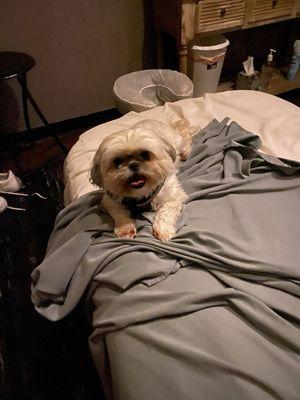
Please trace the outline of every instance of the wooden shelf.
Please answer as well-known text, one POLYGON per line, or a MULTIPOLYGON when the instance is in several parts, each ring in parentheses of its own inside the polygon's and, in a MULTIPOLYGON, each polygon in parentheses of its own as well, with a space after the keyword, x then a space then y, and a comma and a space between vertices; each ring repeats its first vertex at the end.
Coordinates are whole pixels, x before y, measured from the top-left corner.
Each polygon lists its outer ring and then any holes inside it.
MULTIPOLYGON (((265 92, 270 94, 277 95, 294 90, 300 88, 300 68, 296 74, 296 78, 292 81, 288 81, 285 77, 284 72, 278 72, 271 81, 271 82, 267 91, 265 92)), ((235 83, 231 81, 227 81, 229 82, 224 82, 219 84, 217 90, 218 92, 222 92, 235 89, 235 83)))
POLYGON ((268 89, 267 93, 275 95, 278 95, 295 89, 300 88, 300 70, 298 70, 297 74, 295 79, 289 82, 281 72, 272 79, 268 89))
POLYGON ((217 90, 217 92, 222 92, 232 90, 234 90, 235 83, 231 81, 227 81, 229 82, 224 82, 219 84, 217 90))
POLYGON ((157 66, 161 69, 165 63, 166 51, 164 51, 164 37, 163 33, 167 33, 175 39, 180 71, 187 74, 188 60, 188 46, 195 37, 199 35, 205 35, 208 33, 222 33, 247 29, 287 20, 293 21, 292 25, 299 23, 298 17, 300 17, 300 0, 281 0, 277 2, 269 0, 162 0, 153 0, 154 22, 155 32, 157 44, 156 48, 157 66))

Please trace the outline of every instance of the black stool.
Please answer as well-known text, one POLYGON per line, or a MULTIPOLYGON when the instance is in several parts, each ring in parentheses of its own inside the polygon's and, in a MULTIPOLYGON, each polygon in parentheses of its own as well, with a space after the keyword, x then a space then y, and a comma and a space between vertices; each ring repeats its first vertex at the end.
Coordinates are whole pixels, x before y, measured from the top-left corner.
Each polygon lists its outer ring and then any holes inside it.
MULTIPOLYGON (((28 111, 28 100, 29 100, 37 114, 45 126, 49 127, 49 123, 43 114, 35 101, 32 96, 27 86, 27 81, 26 76, 27 72, 33 68, 35 64, 34 58, 24 53, 14 52, 0 52, 0 80, 5 80, 13 78, 17 78, 22 90, 22 99, 24 118, 27 130, 28 130, 31 144, 34 144, 33 136, 31 132, 31 128, 29 116, 28 111)), ((67 149, 55 133, 51 132, 49 129, 50 137, 51 135, 57 144, 66 155, 67 153, 67 149)))

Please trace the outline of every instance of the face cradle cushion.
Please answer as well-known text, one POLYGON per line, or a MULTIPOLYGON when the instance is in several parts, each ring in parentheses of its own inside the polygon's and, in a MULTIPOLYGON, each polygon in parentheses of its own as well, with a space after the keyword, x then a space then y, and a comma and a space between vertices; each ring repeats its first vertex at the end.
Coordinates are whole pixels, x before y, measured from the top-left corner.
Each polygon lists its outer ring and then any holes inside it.
POLYGON ((117 107, 120 112, 124 114, 130 111, 141 112, 150 109, 168 102, 173 102, 187 98, 193 97, 193 82, 185 75, 176 71, 164 69, 150 69, 146 70, 133 72, 120 77, 115 82, 113 91, 117 107))

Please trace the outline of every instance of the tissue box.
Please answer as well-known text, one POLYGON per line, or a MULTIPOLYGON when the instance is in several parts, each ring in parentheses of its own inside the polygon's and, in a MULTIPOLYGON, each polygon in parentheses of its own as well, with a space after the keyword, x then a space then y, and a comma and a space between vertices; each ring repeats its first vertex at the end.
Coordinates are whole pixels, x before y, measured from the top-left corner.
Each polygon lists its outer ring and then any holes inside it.
POLYGON ((238 73, 236 83, 236 89, 239 90, 259 90, 259 85, 260 83, 258 73, 256 70, 252 75, 246 75, 243 71, 238 73))

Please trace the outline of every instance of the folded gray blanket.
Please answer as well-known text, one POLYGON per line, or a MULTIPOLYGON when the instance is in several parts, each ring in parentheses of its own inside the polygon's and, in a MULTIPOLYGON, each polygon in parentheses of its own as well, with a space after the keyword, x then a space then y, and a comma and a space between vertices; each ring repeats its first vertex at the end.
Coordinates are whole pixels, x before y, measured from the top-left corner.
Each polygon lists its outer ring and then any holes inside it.
MULTIPOLYGON (((281 363, 289 371, 279 384, 277 373, 274 383, 276 390, 267 385, 259 399, 279 398, 295 400, 300 392, 299 374, 300 330, 300 252, 299 248, 300 228, 300 164, 263 154, 258 151, 260 139, 234 123, 213 121, 195 137, 191 157, 179 168, 178 177, 189 196, 178 223, 176 236, 169 242, 161 242, 153 237, 151 226, 153 212, 141 214, 137 221, 138 233, 135 239, 121 239, 114 237, 111 217, 100 210, 101 192, 97 191, 87 194, 69 205, 58 215, 53 233, 50 239, 45 260, 33 273, 32 299, 38 311, 48 319, 57 320, 67 315, 88 290, 95 306, 94 321, 94 334, 91 339, 92 351, 97 355, 97 337, 122 329, 166 318, 174 318, 217 307, 229 307, 240 319, 264 336, 269 344, 278 346, 278 359, 272 358, 272 367, 268 362, 263 368, 270 371, 281 363), (175 280, 171 277, 180 276, 182 268, 203 275, 204 286, 187 285, 185 281, 175 280), (176 281, 176 290, 171 285, 176 281)), ((165 397, 150 390, 149 397, 143 392, 132 398, 177 398, 200 399, 198 390, 187 397, 165 397)), ((223 387, 218 394, 202 398, 223 399, 223 387)), ((251 391, 244 390, 239 398, 250 399, 251 391)), ((258 378, 264 372, 257 370, 258 378)), ((99 372, 105 374, 100 365, 99 372)), ((253 349, 249 349, 249 358, 253 349)))

